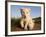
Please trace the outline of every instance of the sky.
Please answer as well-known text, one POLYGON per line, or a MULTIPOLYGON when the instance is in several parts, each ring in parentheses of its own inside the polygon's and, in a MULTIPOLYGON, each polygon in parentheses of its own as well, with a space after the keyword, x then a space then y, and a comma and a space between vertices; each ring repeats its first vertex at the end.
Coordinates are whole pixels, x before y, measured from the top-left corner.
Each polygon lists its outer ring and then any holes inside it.
POLYGON ((41 16, 41 7, 39 6, 25 6, 15 5, 11 5, 11 17, 16 17, 17 18, 21 17, 21 13, 20 9, 23 8, 30 8, 31 10, 30 14, 32 17, 33 18, 41 16))

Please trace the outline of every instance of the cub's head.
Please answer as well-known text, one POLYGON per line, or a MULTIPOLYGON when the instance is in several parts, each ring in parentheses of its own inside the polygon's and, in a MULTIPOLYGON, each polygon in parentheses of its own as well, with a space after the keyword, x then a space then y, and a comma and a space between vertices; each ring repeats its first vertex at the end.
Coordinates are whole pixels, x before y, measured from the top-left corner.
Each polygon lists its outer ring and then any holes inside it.
POLYGON ((28 17, 26 16, 30 15, 31 9, 29 8, 22 8, 21 11, 21 15, 24 17, 28 17))

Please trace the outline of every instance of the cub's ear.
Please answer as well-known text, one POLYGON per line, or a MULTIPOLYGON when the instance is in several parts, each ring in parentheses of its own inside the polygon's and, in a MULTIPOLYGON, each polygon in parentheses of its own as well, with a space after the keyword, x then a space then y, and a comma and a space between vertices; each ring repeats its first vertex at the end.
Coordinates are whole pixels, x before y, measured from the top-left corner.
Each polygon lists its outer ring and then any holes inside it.
POLYGON ((30 13, 31 12, 31 8, 29 8, 30 13))
POLYGON ((20 9, 21 15, 22 13, 22 9, 20 9))

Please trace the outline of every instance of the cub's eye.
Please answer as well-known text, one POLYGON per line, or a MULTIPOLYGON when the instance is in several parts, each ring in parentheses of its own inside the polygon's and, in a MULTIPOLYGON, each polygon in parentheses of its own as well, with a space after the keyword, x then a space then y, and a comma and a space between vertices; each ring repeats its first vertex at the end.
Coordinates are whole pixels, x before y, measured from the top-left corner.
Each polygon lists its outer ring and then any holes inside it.
POLYGON ((21 13, 24 14, 24 12, 21 13))
POLYGON ((28 12, 27 13, 28 15, 28 12))

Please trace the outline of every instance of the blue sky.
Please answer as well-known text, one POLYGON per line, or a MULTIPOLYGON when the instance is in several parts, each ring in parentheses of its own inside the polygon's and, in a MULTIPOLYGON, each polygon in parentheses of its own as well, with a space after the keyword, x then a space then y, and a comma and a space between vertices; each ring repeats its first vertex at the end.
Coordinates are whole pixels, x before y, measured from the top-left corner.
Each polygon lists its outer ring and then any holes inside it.
POLYGON ((41 7, 39 6, 23 6, 15 5, 11 5, 11 16, 15 17, 14 16, 17 18, 17 17, 21 17, 21 13, 20 9, 23 8, 31 8, 31 13, 30 14, 32 15, 32 19, 33 17, 37 17, 41 16, 41 7))

